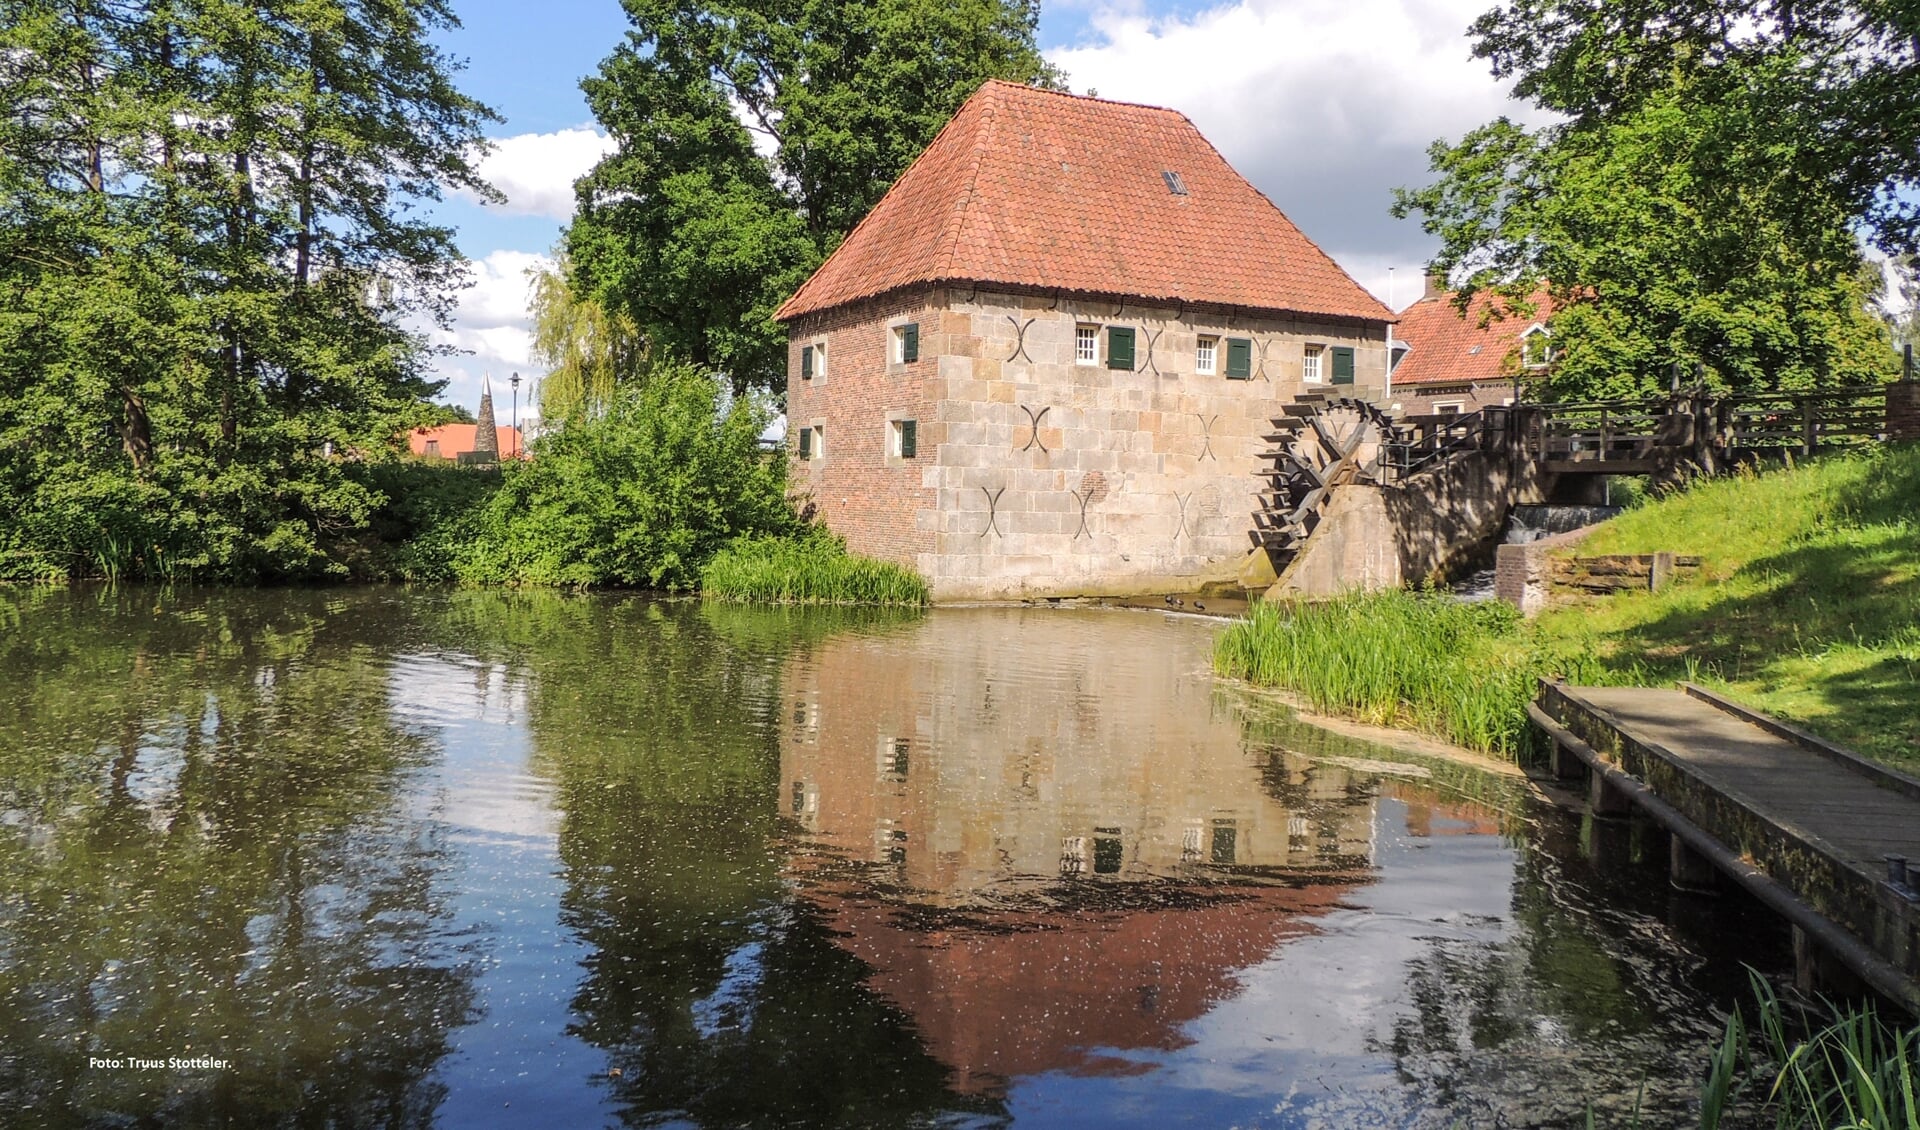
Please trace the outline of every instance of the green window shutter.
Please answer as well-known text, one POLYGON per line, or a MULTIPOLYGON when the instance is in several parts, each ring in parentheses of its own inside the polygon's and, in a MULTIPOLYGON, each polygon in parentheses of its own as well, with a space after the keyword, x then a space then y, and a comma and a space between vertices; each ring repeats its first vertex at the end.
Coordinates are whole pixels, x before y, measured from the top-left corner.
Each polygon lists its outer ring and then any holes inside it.
POLYGON ((802 347, 801 356, 801 379, 810 380, 813 375, 814 350, 810 344, 802 347))
POLYGON ((1132 328, 1110 327, 1108 331, 1108 351, 1107 368, 1115 370, 1133 370, 1135 362, 1135 332, 1132 328))
POLYGON ((918 360, 919 352, 919 337, 917 324, 907 324, 903 329, 903 343, 902 354, 904 362, 914 362, 918 360))
POLYGON ((900 422, 900 449, 902 458, 915 458, 917 453, 917 422, 913 420, 905 420, 900 422))
POLYGON ((799 440, 798 450, 800 459, 811 459, 811 448, 812 428, 804 427, 799 430, 798 436, 799 440))
POLYGON ((1354 354, 1353 347, 1331 347, 1332 366, 1331 383, 1351 385, 1355 383, 1354 354))
POLYGON ((1251 379, 1251 339, 1230 338, 1226 340, 1227 353, 1225 375, 1228 379, 1251 379))

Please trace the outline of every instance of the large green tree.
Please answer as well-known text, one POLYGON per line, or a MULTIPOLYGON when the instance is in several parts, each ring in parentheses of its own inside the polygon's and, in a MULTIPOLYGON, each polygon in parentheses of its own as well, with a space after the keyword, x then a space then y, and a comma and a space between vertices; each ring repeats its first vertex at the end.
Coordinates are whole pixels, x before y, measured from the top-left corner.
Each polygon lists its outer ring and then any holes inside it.
POLYGON ((463 265, 448 230, 422 218, 416 206, 452 185, 487 194, 471 163, 490 111, 453 87, 454 65, 430 40, 455 22, 445 0, 0 0, 0 342, 0 505, 0 575, 69 575, 94 571, 236 577, 304 575, 332 571, 329 541, 363 523, 377 499, 342 456, 385 447, 432 393, 424 344, 402 328, 411 313, 443 318, 463 265))
POLYGON ((784 386, 784 349, 772 313, 873 205, 967 97, 989 77, 1056 86, 1061 78, 1040 56, 1034 42, 1037 3, 1024 0, 623 0, 634 30, 583 86, 593 111, 619 145, 578 186, 580 210, 567 238, 577 287, 609 308, 629 315, 658 349, 728 372, 737 388, 784 386))
MULTIPOLYGON (((1626 36, 1618 63, 1607 63, 1570 25, 1584 12, 1592 35, 1614 25, 1610 4, 1579 10, 1557 6, 1542 39, 1586 51, 1584 67, 1512 40, 1501 9, 1478 23, 1481 52, 1495 56, 1501 74, 1523 73, 1518 88, 1566 118, 1530 131, 1504 118, 1431 150, 1436 183, 1397 195, 1396 215, 1421 214, 1425 228, 1443 240, 1435 265, 1473 292, 1486 286, 1503 292, 1528 317, 1524 297, 1545 279, 1555 298, 1554 341, 1559 358, 1543 391, 1559 397, 1646 395, 1665 388, 1674 367, 1719 388, 1800 388, 1874 380, 1891 371, 1892 357, 1884 328, 1871 312, 1859 232, 1872 222, 1889 238, 1899 237, 1898 209, 1884 209, 1861 168, 1873 160, 1834 122, 1835 96, 1820 93, 1821 70, 1790 43, 1734 52, 1672 46, 1654 67, 1626 36), (1631 75, 1590 74, 1617 68, 1631 75)), ((1882 162, 1878 176, 1898 174, 1882 162)))

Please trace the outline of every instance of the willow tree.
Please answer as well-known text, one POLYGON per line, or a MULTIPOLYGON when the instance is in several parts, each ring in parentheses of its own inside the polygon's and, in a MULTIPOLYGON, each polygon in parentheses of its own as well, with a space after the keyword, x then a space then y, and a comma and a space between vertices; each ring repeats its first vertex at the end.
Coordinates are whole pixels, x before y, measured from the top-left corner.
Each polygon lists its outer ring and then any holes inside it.
POLYGON ((620 386, 640 379, 648 359, 647 340, 628 313, 608 310, 601 302, 578 292, 570 280, 568 259, 562 248, 553 266, 531 269, 532 356, 549 369, 540 386, 540 404, 543 423, 558 423, 606 408, 620 386))
POLYGON ((863 216, 973 91, 990 78, 1056 86, 1061 78, 1037 51, 1035 0, 862 0, 767 4, 742 0, 622 0, 634 29, 583 87, 594 113, 618 146, 578 183, 579 211, 567 237, 574 286, 630 318, 657 348, 730 374, 735 387, 783 387, 785 353, 772 313, 863 216))
POLYGON ((444 320, 465 266, 448 229, 423 218, 418 205, 455 186, 490 195, 472 164, 491 112, 454 87, 455 64, 431 40, 456 24, 446 0, 297 0, 275 5, 209 0, 0 0, 0 324, 0 503, 0 576, 114 572, 232 577, 306 575, 337 570, 328 549, 362 524, 378 500, 339 454, 380 449, 421 412, 433 390, 426 345, 406 328, 413 317, 444 320))

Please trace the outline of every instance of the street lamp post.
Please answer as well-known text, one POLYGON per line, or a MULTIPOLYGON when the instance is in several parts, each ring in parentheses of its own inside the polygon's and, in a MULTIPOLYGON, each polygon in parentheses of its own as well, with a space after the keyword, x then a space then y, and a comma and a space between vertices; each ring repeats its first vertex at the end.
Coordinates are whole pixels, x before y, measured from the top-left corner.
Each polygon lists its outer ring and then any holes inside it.
POLYGON ((517 392, 521 379, 520 375, 516 371, 511 374, 510 383, 513 393, 513 404, 512 408, 513 420, 513 450, 514 458, 518 457, 520 442, 520 434, 517 416, 517 392))

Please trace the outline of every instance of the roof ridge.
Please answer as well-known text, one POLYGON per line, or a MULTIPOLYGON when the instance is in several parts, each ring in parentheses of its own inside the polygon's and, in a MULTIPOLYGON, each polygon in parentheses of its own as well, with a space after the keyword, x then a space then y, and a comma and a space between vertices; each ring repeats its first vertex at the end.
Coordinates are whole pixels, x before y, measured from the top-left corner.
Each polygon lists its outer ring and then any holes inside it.
POLYGON ((1000 86, 1031 93, 1071 99, 1084 102, 1156 111, 1186 118, 1185 114, 1170 107, 1147 103, 1105 98, 1090 94, 1077 94, 1069 90, 1057 90, 993 77, 982 86, 1000 86))
MULTIPOLYGON (((984 101, 980 110, 984 120, 980 129, 976 131, 975 142, 967 178, 963 191, 941 236, 946 243, 944 260, 941 265, 941 274, 951 274, 959 257, 961 242, 977 190, 981 168, 987 151, 983 135, 988 134, 997 123, 996 111, 999 105, 997 99, 984 101)), ((1003 80, 989 79, 982 88, 992 85, 1012 85, 1003 80)), ((957 113, 940 132, 944 132, 961 116, 957 113)), ((924 153, 934 148, 931 142, 924 153)))

